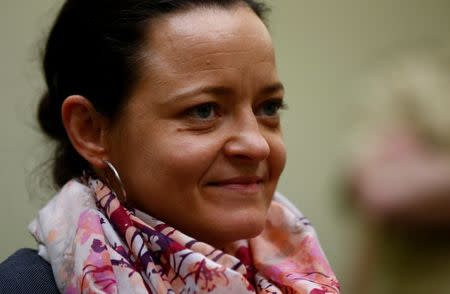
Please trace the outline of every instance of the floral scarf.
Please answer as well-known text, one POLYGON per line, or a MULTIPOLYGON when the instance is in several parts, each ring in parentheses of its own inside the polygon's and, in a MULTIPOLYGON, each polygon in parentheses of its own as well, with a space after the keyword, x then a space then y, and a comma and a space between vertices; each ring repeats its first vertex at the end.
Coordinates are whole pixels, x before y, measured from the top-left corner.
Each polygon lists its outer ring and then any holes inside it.
POLYGON ((142 212, 124 207, 110 189, 98 179, 87 178, 68 182, 54 198, 42 209, 29 227, 39 244, 39 254, 51 264, 58 289, 64 293, 273 293, 290 293, 313 294, 339 293, 339 285, 321 249, 315 233, 310 224, 286 198, 276 193, 269 209, 267 221, 264 231, 254 239, 237 241, 229 248, 223 251, 188 236, 142 212))

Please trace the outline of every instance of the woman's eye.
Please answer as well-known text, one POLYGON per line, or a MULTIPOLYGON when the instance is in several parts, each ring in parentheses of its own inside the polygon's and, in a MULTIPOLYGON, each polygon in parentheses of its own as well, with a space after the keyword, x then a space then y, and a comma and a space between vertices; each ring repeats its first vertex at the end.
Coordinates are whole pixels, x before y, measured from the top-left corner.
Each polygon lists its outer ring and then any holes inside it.
POLYGON ((259 110, 257 114, 259 115, 271 117, 279 115, 278 114, 280 109, 282 109, 286 108, 286 107, 282 100, 276 99, 278 100, 270 100, 265 102, 261 105, 259 110))
POLYGON ((188 115, 193 118, 197 119, 206 120, 211 119, 217 116, 216 106, 212 103, 204 103, 206 104, 199 105, 192 108, 188 111, 188 115))

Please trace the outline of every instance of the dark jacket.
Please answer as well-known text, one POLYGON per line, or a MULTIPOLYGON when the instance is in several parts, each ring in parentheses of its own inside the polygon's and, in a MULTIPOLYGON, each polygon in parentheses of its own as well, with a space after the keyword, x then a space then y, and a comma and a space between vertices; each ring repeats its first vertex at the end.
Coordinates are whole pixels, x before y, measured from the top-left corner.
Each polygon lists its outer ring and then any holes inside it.
POLYGON ((50 264, 39 256, 36 250, 28 249, 20 249, 0 264, 0 293, 59 293, 58 289, 55 282, 50 264))

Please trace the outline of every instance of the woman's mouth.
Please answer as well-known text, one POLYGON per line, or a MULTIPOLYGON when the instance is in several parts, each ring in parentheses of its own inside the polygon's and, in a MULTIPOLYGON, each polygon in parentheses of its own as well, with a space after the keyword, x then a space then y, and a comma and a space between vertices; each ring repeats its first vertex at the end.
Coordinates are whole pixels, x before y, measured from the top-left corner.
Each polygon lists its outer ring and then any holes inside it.
POLYGON ((237 177, 229 178, 226 179, 215 181, 208 183, 208 186, 232 190, 243 193, 248 194, 253 194, 261 191, 264 182, 263 178, 256 176, 241 176, 237 177))

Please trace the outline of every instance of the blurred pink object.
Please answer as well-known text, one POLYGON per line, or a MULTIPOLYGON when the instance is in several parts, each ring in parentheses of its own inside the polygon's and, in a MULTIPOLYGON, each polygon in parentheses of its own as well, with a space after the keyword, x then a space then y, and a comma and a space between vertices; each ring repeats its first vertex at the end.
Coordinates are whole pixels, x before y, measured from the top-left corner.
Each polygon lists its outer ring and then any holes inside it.
POLYGON ((391 223, 429 225, 444 225, 450 222, 450 155, 438 151, 419 138, 415 132, 403 127, 397 127, 382 132, 371 142, 370 147, 358 157, 354 159, 351 175, 351 185, 354 190, 357 203, 370 221, 378 223, 391 223))

